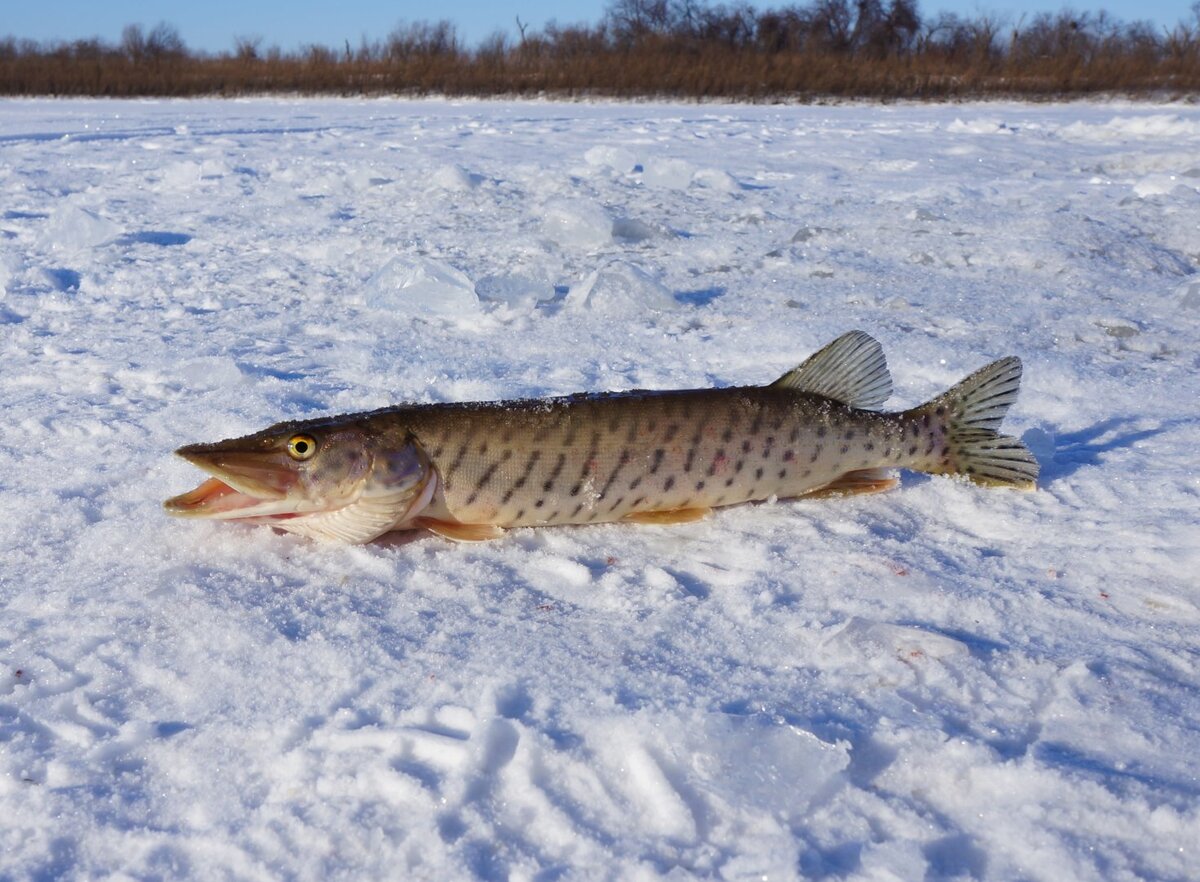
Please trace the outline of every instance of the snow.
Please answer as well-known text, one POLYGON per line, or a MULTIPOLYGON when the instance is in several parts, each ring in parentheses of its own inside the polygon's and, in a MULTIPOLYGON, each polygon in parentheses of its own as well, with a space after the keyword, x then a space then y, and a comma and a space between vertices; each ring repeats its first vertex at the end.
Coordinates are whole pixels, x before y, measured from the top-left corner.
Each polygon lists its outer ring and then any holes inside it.
POLYGON ((0 108, 0 493, 0 878, 33 878, 1095 880, 1194 879, 1200 833, 1200 526, 1200 287, 1199 108, 1135 103, 780 106, 267 99, 239 101, 4 101, 0 108), (300 418, 398 403, 769 382, 851 327, 882 340, 896 381, 895 408, 925 400, 992 358, 1016 353, 1027 365, 1023 395, 1006 423, 1043 461, 1040 490, 1020 495, 910 474, 890 495, 739 507, 694 524, 520 530, 480 546, 404 534, 362 548, 323 544, 256 528, 166 519, 158 504, 201 478, 171 449, 300 418))

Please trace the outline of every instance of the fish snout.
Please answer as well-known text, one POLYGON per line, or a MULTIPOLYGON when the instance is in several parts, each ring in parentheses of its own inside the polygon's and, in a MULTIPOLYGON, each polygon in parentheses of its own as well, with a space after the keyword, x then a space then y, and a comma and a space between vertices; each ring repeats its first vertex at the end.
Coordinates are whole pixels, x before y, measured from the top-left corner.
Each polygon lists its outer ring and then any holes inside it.
POLYGON ((216 450, 200 445, 189 445, 176 450, 178 455, 219 479, 230 487, 246 495, 263 500, 278 500, 286 497, 299 479, 299 473, 292 462, 279 454, 254 451, 216 450))

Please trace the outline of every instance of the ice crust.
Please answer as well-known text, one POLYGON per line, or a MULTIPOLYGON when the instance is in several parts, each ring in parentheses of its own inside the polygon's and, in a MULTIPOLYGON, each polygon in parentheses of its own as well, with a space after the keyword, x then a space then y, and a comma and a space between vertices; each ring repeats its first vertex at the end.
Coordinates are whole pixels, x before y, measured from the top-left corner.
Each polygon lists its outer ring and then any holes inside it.
POLYGON ((295 99, 227 101, 0 101, 0 694, 0 878, 550 880, 1194 880, 1199 863, 1200 531, 1200 281, 1200 108, 1140 103, 764 106, 295 99), (1022 395, 1005 423, 1042 461, 1039 491, 1012 494, 911 474, 889 495, 743 506, 690 525, 517 530, 492 543, 459 546, 429 535, 396 536, 366 547, 331 546, 257 528, 166 519, 159 503, 203 478, 170 452, 181 444, 237 436, 272 423, 397 404, 770 382, 838 334, 859 327, 882 340, 896 384, 889 410, 922 402, 991 359, 1015 353, 1026 365, 1022 395))

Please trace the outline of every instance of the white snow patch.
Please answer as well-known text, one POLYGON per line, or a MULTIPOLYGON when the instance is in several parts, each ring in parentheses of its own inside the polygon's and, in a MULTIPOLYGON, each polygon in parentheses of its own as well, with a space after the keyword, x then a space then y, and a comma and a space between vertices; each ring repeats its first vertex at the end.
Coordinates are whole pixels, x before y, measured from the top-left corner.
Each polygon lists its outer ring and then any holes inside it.
POLYGON ((178 366, 178 378, 194 389, 206 389, 227 388, 242 384, 245 380, 245 376, 232 359, 224 356, 208 356, 189 359, 178 366))
POLYGON ((292 98, 176 101, 0 100, 0 404, 8 422, 0 433, 0 850, 5 878, 840 880, 1193 879, 1200 707, 1193 660, 1200 613, 1198 287, 1200 106, 1127 102, 770 106, 292 98), (895 381, 894 410, 926 401, 986 362, 1012 353, 1025 363, 1021 394, 1001 429, 1025 441, 1043 467, 1037 492, 1011 493, 907 473, 890 494, 731 507, 695 524, 513 530, 491 543, 461 545, 418 533, 351 548, 247 527, 164 518, 160 501, 205 479, 170 451, 273 424, 411 402, 767 383, 852 327, 881 340, 895 381), (687 164, 645 187, 634 159, 687 164), (545 207, 563 209, 563 224, 546 226, 545 207))
POLYGON ((1060 132, 1063 137, 1088 141, 1119 141, 1137 139, 1166 139, 1166 144, 1170 145, 1172 139, 1192 139, 1200 137, 1200 122, 1175 114, 1155 114, 1146 116, 1114 117, 1105 123, 1077 122, 1061 127, 1060 132))
POLYGON ((68 202, 55 209, 47 221, 42 238, 43 245, 55 251, 78 252, 110 242, 122 232, 121 227, 95 210, 68 202))

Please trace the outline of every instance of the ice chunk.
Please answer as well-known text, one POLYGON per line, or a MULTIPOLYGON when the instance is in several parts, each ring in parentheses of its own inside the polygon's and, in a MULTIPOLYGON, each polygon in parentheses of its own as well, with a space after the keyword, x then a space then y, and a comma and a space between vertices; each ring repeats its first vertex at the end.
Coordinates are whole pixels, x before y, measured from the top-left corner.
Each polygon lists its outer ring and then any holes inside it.
POLYGON ((906 219, 927 222, 944 220, 944 218, 924 207, 913 209, 905 215, 906 219))
POLYGON ((680 307, 669 289, 642 268, 623 261, 614 261, 589 274, 570 289, 566 301, 573 307, 608 313, 636 312, 647 309, 664 311, 680 307))
POLYGON ((719 787, 726 797, 748 806, 760 807, 785 817, 796 818, 802 815, 821 794, 836 781, 849 765, 846 743, 828 744, 807 731, 778 723, 764 715, 736 716, 710 714, 693 732, 697 743, 690 746, 699 787, 719 787))
POLYGON ((719 192, 728 193, 736 192, 739 188, 736 180, 726 172, 716 168, 706 168, 695 172, 692 179, 699 186, 719 192))
POLYGON ((449 164, 440 167, 433 174, 430 179, 435 186, 448 191, 457 192, 466 191, 478 187, 483 179, 481 175, 471 173, 459 165, 449 164))
POLYGON ((4 298, 10 284, 21 268, 21 262, 17 255, 11 254, 0 254, 0 299, 4 298))
POLYGON ((364 191, 388 182, 386 178, 380 177, 376 170, 368 166, 356 166, 346 173, 343 183, 343 191, 352 193, 364 191))
POLYGON ((175 189, 188 189, 194 187, 200 182, 202 175, 202 167, 200 163, 188 161, 181 161, 165 165, 161 171, 161 185, 175 189))
POLYGON ((121 227, 92 210, 69 204, 54 211, 43 233, 43 244, 54 250, 67 251, 77 251, 97 246, 115 239, 121 233, 121 227))
POLYGON ((565 247, 594 249, 612 243, 613 221, 607 212, 596 203, 580 200, 551 202, 545 209, 542 224, 547 235, 555 242, 565 247))
POLYGON ((1158 195, 1168 195, 1178 188, 1194 187, 1194 184, 1186 182, 1179 176, 1171 174, 1151 174, 1142 178, 1133 185, 1133 193, 1140 198, 1158 195))
POLYGON ((538 302, 553 299, 555 292, 554 286, 550 279, 537 273, 519 273, 508 275, 504 274, 486 275, 475 284, 475 293, 482 300, 505 303, 512 307, 531 308, 538 302))
POLYGON ((647 186, 665 189, 682 190, 688 188, 692 182, 695 171, 694 167, 686 161, 675 159, 654 159, 646 163, 643 174, 643 181, 647 186))
POLYGON ((223 177, 231 173, 232 169, 229 163, 222 159, 218 158, 207 158, 201 161, 200 174, 202 179, 213 179, 223 177))
POLYGON ((652 225, 635 218, 625 217, 620 217, 613 220, 612 234, 614 238, 630 242, 638 242, 661 236, 669 236, 669 231, 664 228, 652 225))
POLYGON ((634 171, 637 166, 637 160, 633 153, 624 148, 602 145, 598 145, 586 151, 584 158, 587 163, 595 167, 606 167, 622 173, 628 173, 634 171))
POLYGON ((884 669, 891 667, 891 662, 898 660, 908 662, 924 658, 943 659, 970 654, 967 646, 957 639, 918 627, 873 621, 856 616, 850 618, 844 626, 826 642, 827 649, 841 649, 857 661, 884 669))
POLYGON ((946 126, 946 132, 958 134, 992 134, 1011 135, 1016 131, 1000 120, 989 118, 980 118, 965 121, 957 117, 953 122, 946 126))
POLYGON ((825 227, 815 226, 803 226, 791 238, 791 243, 803 243, 818 237, 824 234, 834 232, 830 229, 825 227))
POLYGON ((364 291, 364 302, 370 308, 413 316, 432 316, 451 317, 474 314, 478 310, 479 302, 471 279, 450 265, 431 258, 400 256, 389 261, 367 280, 364 291))
POLYGON ((1179 305, 1181 309, 1200 312, 1200 282, 1194 281, 1189 281, 1179 287, 1180 298, 1179 305))

